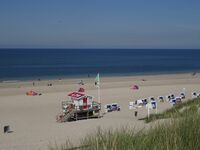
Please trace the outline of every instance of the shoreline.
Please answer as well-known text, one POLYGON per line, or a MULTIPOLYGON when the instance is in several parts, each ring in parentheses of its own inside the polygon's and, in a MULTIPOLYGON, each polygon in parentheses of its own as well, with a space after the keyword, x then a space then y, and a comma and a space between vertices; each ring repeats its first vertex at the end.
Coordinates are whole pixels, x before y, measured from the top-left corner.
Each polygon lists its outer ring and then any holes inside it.
MULTIPOLYGON (((97 75, 93 74, 88 77, 84 76, 65 76, 58 78, 60 77, 50 77, 34 78, 16 78, 5 80, 0 79, 0 86, 1 88, 1 84, 7 84, 20 83, 35 82, 58 81, 63 81, 78 80, 82 79, 84 80, 95 79, 96 76, 97 75)), ((189 71, 187 72, 164 72, 150 73, 146 73, 128 74, 103 74, 103 77, 100 73, 100 78, 125 78, 123 77, 132 78, 143 77, 160 76, 166 76, 182 75, 186 75, 191 74, 189 75, 194 76, 199 73, 200 73, 200 71, 197 71, 193 72, 189 71)))
MULTIPOLYGON (((78 75, 60 76, 57 75, 53 76, 49 76, 27 77, 16 77, 10 78, 0 79, 0 83, 9 83, 22 82, 37 81, 42 80, 40 81, 55 80, 64 80, 77 79, 81 78, 85 79, 94 78, 96 77, 96 74, 92 73, 92 74, 87 73, 89 74, 85 75, 78 75)), ((191 71, 187 70, 189 71, 174 71, 166 72, 168 71, 156 72, 150 72, 144 73, 146 72, 132 73, 115 73, 103 74, 103 76, 100 72, 101 77, 106 77, 104 78, 111 77, 128 77, 145 76, 149 76, 166 75, 170 75, 183 74, 187 74, 200 73, 200 70, 194 70, 196 71, 189 70, 191 71)))

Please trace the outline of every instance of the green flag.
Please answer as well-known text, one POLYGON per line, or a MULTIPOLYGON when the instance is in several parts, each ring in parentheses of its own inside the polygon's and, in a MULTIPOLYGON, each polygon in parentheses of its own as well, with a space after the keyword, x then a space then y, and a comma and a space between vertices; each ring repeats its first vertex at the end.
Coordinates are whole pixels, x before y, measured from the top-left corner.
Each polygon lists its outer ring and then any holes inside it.
POLYGON ((98 87, 99 87, 100 83, 100 80, 99 73, 98 73, 95 79, 95 86, 98 87))

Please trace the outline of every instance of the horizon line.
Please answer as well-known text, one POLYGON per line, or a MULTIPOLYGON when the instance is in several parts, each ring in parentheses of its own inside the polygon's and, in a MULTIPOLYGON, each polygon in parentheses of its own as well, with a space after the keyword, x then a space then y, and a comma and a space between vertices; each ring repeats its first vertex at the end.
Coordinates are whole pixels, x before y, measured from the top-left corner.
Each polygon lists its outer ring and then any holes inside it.
POLYGON ((178 50, 185 50, 183 49, 188 50, 190 50, 188 49, 193 50, 200 50, 200 48, 59 48, 53 47, 55 48, 49 47, 51 48, 47 47, 38 48, 40 47, 33 48, 27 47, 28 48, 24 47, 20 48, 21 47, 13 48, 1 48, 0 46, 0 50, 5 49, 98 49, 96 50, 100 49, 98 50, 105 49, 123 49, 127 50, 131 49, 129 50, 134 49, 139 49, 137 50, 142 49, 140 50, 144 49, 142 50, 149 49, 149 50, 156 49, 171 50, 175 49, 178 50))

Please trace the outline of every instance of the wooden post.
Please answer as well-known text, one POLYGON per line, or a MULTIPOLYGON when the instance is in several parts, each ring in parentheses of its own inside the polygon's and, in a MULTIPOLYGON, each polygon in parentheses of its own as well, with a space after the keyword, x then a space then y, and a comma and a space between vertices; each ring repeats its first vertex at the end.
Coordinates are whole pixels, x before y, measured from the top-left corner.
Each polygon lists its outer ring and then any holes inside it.
POLYGON ((78 118, 77 113, 77 105, 75 111, 76 109, 76 122, 77 120, 77 116, 78 118))
POLYGON ((89 108, 87 111, 87 120, 89 116, 89 108))
POLYGON ((150 113, 150 109, 149 111, 150 104, 149 103, 147 104, 148 108, 148 118, 149 120, 150 113))
POLYGON ((100 118, 101 105, 101 103, 99 103, 100 108, 99 109, 98 114, 98 118, 100 118))
POLYGON ((156 113, 157 115, 157 110, 158 104, 156 100, 156 102, 156 113))

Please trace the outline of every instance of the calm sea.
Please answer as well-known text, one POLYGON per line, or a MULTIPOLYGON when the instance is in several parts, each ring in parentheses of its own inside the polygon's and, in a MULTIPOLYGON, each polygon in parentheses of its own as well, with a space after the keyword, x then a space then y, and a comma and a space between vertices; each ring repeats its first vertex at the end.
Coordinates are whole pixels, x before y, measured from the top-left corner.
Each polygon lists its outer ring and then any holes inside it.
POLYGON ((50 78, 53 79, 59 78, 78 77, 91 77, 95 76, 99 72, 101 76, 109 76, 114 75, 118 76, 123 75, 135 75, 173 73, 198 72, 200 71, 200 50, 196 50, 184 49, 185 50, 177 49, 169 49, 171 50, 163 49, 0 49, 0 80, 17 80, 40 79, 50 78))

